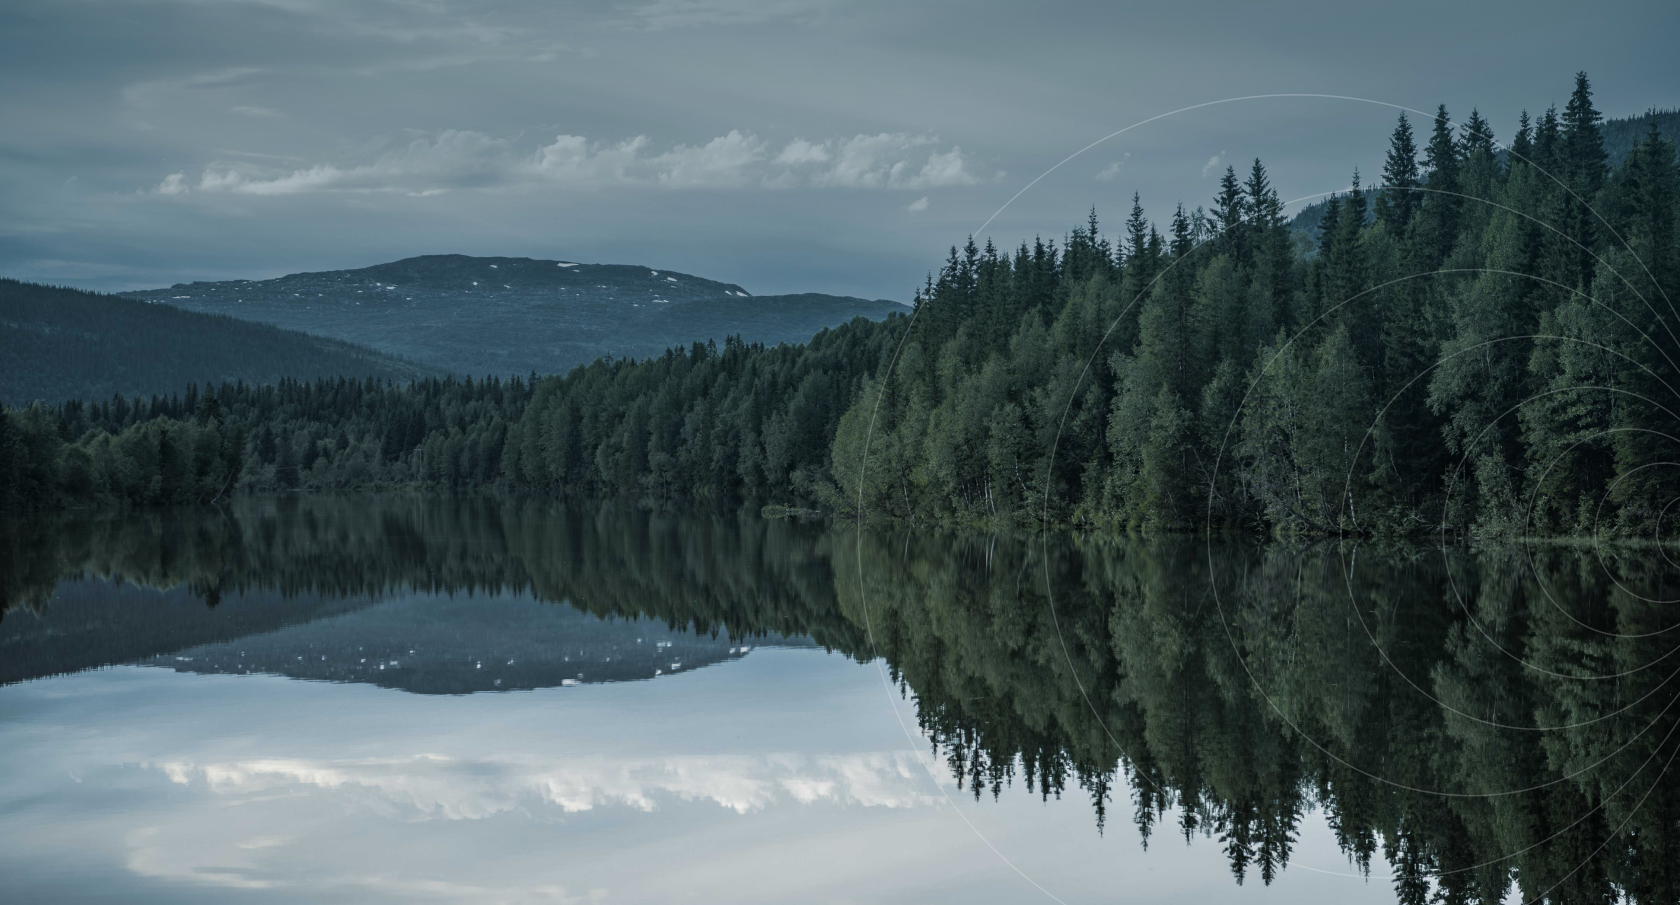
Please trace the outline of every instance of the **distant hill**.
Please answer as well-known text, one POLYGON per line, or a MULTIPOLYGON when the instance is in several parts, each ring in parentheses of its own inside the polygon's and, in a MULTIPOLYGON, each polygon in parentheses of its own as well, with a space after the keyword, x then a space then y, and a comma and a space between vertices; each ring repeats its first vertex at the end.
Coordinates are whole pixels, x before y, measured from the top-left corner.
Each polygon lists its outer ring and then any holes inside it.
POLYGON ((129 581, 79 578, 59 582, 40 613, 22 607, 0 614, 0 685, 125 663, 150 662, 185 648, 266 635, 288 626, 345 615, 378 602, 370 597, 347 597, 255 587, 216 596, 211 607, 202 590, 182 585, 163 590, 139 586, 129 581))
POLYGON ((602 619, 567 605, 516 596, 451 597, 422 595, 402 598, 237 639, 184 648, 133 662, 195 673, 264 673, 309 680, 364 683, 421 694, 459 694, 519 690, 605 682, 645 680, 680 673, 743 657, 756 647, 813 647, 811 640, 773 635, 741 641, 648 620, 602 619))
MULTIPOLYGON (((1316 245, 1321 235, 1320 226, 1327 202, 1322 200, 1304 207, 1291 221, 1291 229, 1304 234, 1316 245)), ((1375 218, 1375 199, 1377 191, 1376 187, 1367 187, 1362 190, 1366 203, 1366 218, 1368 222, 1375 218)))
POLYGON ((1627 157, 1638 142, 1644 139, 1652 123, 1656 124, 1659 135, 1670 141, 1680 140, 1680 110, 1659 111, 1635 117, 1605 120, 1601 125, 1603 140, 1610 167, 1619 166, 1627 157))
POLYGON ((739 286, 677 272, 632 265, 604 265, 521 258, 432 255, 354 270, 294 274, 270 280, 179 284, 168 289, 123 293, 128 297, 261 322, 345 340, 465 375, 558 373, 603 356, 642 358, 710 339, 720 343, 731 334, 766 344, 805 341, 818 332, 860 316, 875 319, 910 309, 896 302, 814 294, 754 297, 739 286))
MULTIPOLYGON (((1600 125, 1610 168, 1617 167, 1624 161, 1635 145, 1644 138, 1653 122, 1657 125, 1659 135, 1670 141, 1680 140, 1680 110, 1655 111, 1640 116, 1606 120, 1600 125)), ((1319 237, 1319 226, 1325 207, 1325 201, 1319 201, 1303 207, 1291 222, 1292 229, 1305 233, 1315 244, 1319 237)), ((1368 216, 1374 216, 1375 187, 1365 188, 1368 216)), ((1501 151, 1499 155, 1502 162, 1507 158, 1507 152, 1501 151)), ((1422 134, 1419 139, 1426 140, 1428 134, 1422 134)))
POLYGON ((440 373, 357 345, 221 316, 214 316, 116 296, 0 279, 0 402, 17 406, 34 400, 104 399, 118 393, 128 396, 179 393, 190 382, 244 381, 254 384, 272 383, 283 377, 370 376, 404 381, 440 373))
POLYGON ((0 685, 120 664, 163 667, 189 673, 261 673, 313 680, 365 683, 423 694, 463 694, 646 679, 676 674, 743 657, 757 647, 813 647, 811 639, 773 634, 742 640, 670 626, 659 620, 604 619, 569 606, 516 594, 454 595, 399 591, 388 597, 328 595, 253 587, 205 596, 204 589, 180 585, 166 589, 144 588, 123 580, 75 579, 61 582, 39 614, 23 608, 0 616, 0 685))

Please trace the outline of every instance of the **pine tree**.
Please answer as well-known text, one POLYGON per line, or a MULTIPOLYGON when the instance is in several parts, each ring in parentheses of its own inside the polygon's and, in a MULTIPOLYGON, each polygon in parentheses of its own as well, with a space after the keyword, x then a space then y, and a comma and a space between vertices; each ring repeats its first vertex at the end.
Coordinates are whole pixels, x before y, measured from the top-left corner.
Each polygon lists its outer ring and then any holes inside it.
POLYGON ((1602 118, 1592 104, 1590 87, 1585 71, 1576 74, 1575 88, 1562 116, 1561 177, 1569 186, 1569 196, 1563 202, 1563 221, 1560 227, 1574 246, 1572 257, 1574 265, 1569 283, 1583 288, 1591 285, 1596 251, 1599 244, 1601 225, 1594 211, 1606 177, 1606 154, 1599 125, 1602 118))
POLYGON ((1590 202, 1604 184, 1607 158, 1599 125, 1603 118, 1593 106, 1590 85, 1585 72, 1577 72, 1575 87, 1562 115, 1563 156, 1566 162, 1567 177, 1576 193, 1590 202))
POLYGON ((1216 197, 1212 216, 1213 225, 1221 235, 1221 247, 1239 266, 1248 263, 1249 251, 1247 239, 1249 207, 1241 184, 1235 174, 1233 167, 1228 166, 1221 180, 1219 193, 1216 197))
POLYGON ((1150 260, 1149 235, 1151 227, 1145 216, 1138 193, 1134 193, 1133 204, 1126 225, 1126 252, 1125 259, 1128 267, 1134 271, 1153 275, 1153 261, 1150 260))
POLYGON ((1397 235, 1403 235, 1423 200, 1418 188, 1417 149, 1408 116, 1402 112, 1390 140, 1390 146, 1383 168, 1382 183, 1376 199, 1376 218, 1397 235))
MULTIPOLYGON (((1473 108, 1469 118, 1461 130, 1460 156, 1463 162, 1462 186, 1465 194, 1472 198, 1483 199, 1493 199, 1499 175, 1494 136, 1491 125, 1473 108)), ((1485 221, 1489 215, 1489 208, 1485 205, 1472 205, 1473 217, 1480 221, 1485 221)))
POLYGON ((1462 204, 1460 174, 1460 146, 1454 139, 1450 118, 1444 105, 1439 105, 1431 137, 1425 151, 1425 161, 1428 168, 1426 196, 1419 211, 1417 232, 1413 240, 1413 251, 1420 269, 1434 269, 1441 266, 1456 241, 1462 204))
POLYGON ((1629 504, 1622 518, 1629 529, 1643 529, 1654 523, 1653 501, 1673 499, 1680 484, 1670 468, 1651 468, 1651 463, 1672 460, 1680 425, 1674 388, 1680 385, 1680 315, 1676 313, 1680 250, 1677 244, 1676 203, 1680 198, 1680 172, 1676 168, 1676 145, 1661 138, 1654 123, 1644 139, 1635 147, 1615 178, 1624 211, 1622 236, 1628 248, 1609 248, 1594 291, 1597 296, 1618 301, 1623 317, 1640 328, 1641 336, 1624 327, 1618 330, 1625 359, 1617 360, 1618 384, 1631 392, 1616 411, 1622 430, 1615 435, 1615 457, 1620 479, 1614 488, 1616 499, 1629 504))

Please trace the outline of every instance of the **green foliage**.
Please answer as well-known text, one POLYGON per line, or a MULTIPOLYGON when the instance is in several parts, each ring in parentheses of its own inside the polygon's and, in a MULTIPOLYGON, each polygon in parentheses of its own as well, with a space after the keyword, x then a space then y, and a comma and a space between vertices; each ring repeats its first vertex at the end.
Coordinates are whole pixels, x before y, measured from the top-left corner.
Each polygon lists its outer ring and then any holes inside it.
POLYGON ((185 396, 124 399, 0 410, 0 466, 0 509, 34 510, 83 505, 170 505, 215 503, 240 490, 357 490, 401 485, 459 489, 488 486, 500 480, 508 424, 524 410, 530 394, 527 381, 430 379, 404 385, 339 378, 308 383, 285 379, 270 387, 235 383, 202 389, 190 384, 185 396))

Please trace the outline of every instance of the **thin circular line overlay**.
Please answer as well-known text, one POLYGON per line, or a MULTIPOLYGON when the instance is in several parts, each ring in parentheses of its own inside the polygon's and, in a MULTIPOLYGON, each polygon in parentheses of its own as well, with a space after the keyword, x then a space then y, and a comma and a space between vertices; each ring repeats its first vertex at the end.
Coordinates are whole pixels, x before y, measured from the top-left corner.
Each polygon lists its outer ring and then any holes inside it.
MULTIPOLYGON (((975 230, 976 234, 983 233, 985 229, 1018 199, 1028 191, 1063 166, 1094 148, 1133 129, 1186 112, 1216 106, 1240 102, 1277 99, 1315 99, 1344 101, 1385 107, 1415 114, 1428 120, 1437 120, 1437 115, 1401 105, 1364 98, 1342 95, 1311 93, 1275 93, 1232 97, 1186 106, 1150 117, 1111 133, 1090 143, 1059 161, 1029 182, 1013 195, 975 230)), ((873 436, 888 383, 893 377, 914 323, 921 310, 920 305, 907 318, 885 368, 884 375, 870 408, 870 417, 866 428, 863 446, 859 458, 858 487, 856 513, 859 524, 856 541, 858 584, 860 599, 864 611, 866 634, 876 659, 880 660, 880 652, 874 636, 873 620, 869 603, 868 585, 864 579, 863 560, 863 534, 862 525, 867 513, 867 501, 865 495, 866 480, 868 473, 869 456, 873 443, 873 436)), ((1070 669, 1070 675, 1078 688, 1087 708, 1091 711, 1108 737, 1116 746, 1124 762, 1126 755, 1125 747, 1119 743, 1095 707, 1083 682, 1079 680, 1078 672, 1060 625, 1059 618, 1055 608, 1053 587, 1048 568, 1048 516, 1051 491, 1050 483, 1047 479, 1043 487, 1043 502, 1040 519, 1040 534, 1043 551, 1044 578, 1048 604, 1057 638, 1070 669)), ((1126 304, 1119 315, 1099 340, 1096 347, 1086 361, 1069 394, 1068 402, 1064 410, 1046 462, 1046 469, 1053 469, 1061 435, 1066 427, 1066 420, 1078 391, 1083 384, 1097 355, 1126 315, 1152 288, 1155 282, 1178 265, 1183 260, 1202 248, 1211 238, 1196 244, 1182 256, 1169 263, 1139 294, 1126 304)), ((1604 763, 1624 750, 1636 740, 1641 737, 1661 719, 1673 704, 1672 700, 1652 721, 1631 739, 1609 755, 1590 766, 1576 773, 1534 786, 1529 789, 1495 793, 1483 793, 1472 795, 1442 792, 1413 788, 1370 773, 1344 761, 1327 750, 1313 738, 1302 731, 1302 737, 1325 754, 1368 777, 1382 783, 1420 793, 1440 795, 1446 797, 1488 798, 1520 793, 1537 789, 1570 779, 1604 763)), ((1674 303, 1669 299, 1665 289, 1651 274, 1647 265, 1637 254, 1632 254, 1629 244, 1600 213, 1584 200, 1568 185, 1561 179, 1513 151, 1507 146, 1494 142, 1490 136, 1486 136, 1493 146, 1504 151, 1512 158, 1523 161, 1561 188, 1573 199, 1587 209, 1603 228, 1607 234, 1615 239, 1624 249, 1628 249, 1632 258, 1638 265, 1652 285, 1656 286, 1659 293, 1671 312, 1675 311, 1674 303)), ((1221 627, 1237 656, 1250 680, 1276 713, 1297 732, 1301 731, 1282 711, 1261 684, 1244 658, 1241 649, 1231 631, 1228 618, 1219 594, 1212 555, 1212 544, 1208 543, 1209 564, 1210 568, 1209 579, 1215 602, 1221 616, 1221 627)), ((947 802, 953 804, 953 808, 968 827, 988 848, 1014 872, 1040 892, 1058 902, 1063 901, 1030 877, 1016 865, 988 839, 951 801, 942 784, 936 777, 931 759, 923 755, 925 768, 947 802)), ((920 745, 926 742, 926 738, 912 732, 899 710, 894 696, 895 688, 883 665, 878 662, 878 669, 895 715, 903 732, 910 741, 917 743, 916 748, 920 752, 920 745)), ((1614 266, 1592 251, 1570 237, 1564 237, 1579 246, 1609 273, 1619 279, 1645 306, 1647 310, 1656 316, 1656 312, 1650 303, 1628 279, 1614 266)), ((1606 796, 1599 804, 1582 815, 1569 825, 1557 831, 1550 837, 1535 843, 1521 851, 1507 855, 1486 863, 1494 863, 1512 858, 1547 842, 1577 825, 1593 812, 1607 804, 1610 796, 1606 796)), ((1504 209, 1561 235, 1559 230, 1521 211, 1516 211, 1486 199, 1472 198, 1472 200, 1504 209)), ((1651 761, 1674 733, 1672 728, 1669 734, 1653 749, 1652 753, 1646 760, 1616 791, 1618 793, 1630 783, 1651 761)), ((1647 790, 1617 829, 1618 834, 1634 816, 1656 786, 1654 783, 1651 789, 1647 790)), ((1609 842, 1605 841, 1557 882, 1560 884, 1577 872, 1609 842)), ((1232 425, 1227 428, 1226 435, 1216 456, 1214 470, 1217 477, 1219 465, 1235 424, 1234 420, 1232 425)), ((1378 649, 1386 663, 1416 689, 1415 684, 1388 659, 1386 652, 1378 644, 1378 649)), ((1210 487, 1206 526, 1211 529, 1212 525, 1214 498, 1214 488, 1210 487)), ((1303 201, 1336 193, 1327 192, 1302 197, 1282 204, 1285 208, 1303 201)), ((1627 321, 1619 312, 1612 312, 1647 342, 1651 342, 1650 337, 1627 321)), ((1672 753, 1655 780, 1659 785, 1663 776, 1673 764, 1674 757, 1672 753)), ((1258 383, 1258 379, 1251 384, 1238 410, 1240 414, 1258 383)), ((1351 573, 1347 571, 1347 565, 1344 561, 1344 573, 1350 589, 1350 603, 1357 612, 1357 603, 1351 599, 1351 573)), ((1451 871, 1437 871, 1421 874, 1421 876, 1439 876, 1473 868, 1463 868, 1451 871)), ((1144 773, 1134 770, 1129 772, 1159 788, 1158 784, 1144 773)), ((1675 335, 1664 319, 1657 315, 1659 321, 1672 340, 1675 335)), ((1426 694, 1430 699, 1451 712, 1458 712, 1426 694)), ((1667 355, 1657 343, 1651 343, 1666 360, 1667 355)), ((1411 276, 1432 276, 1446 271, 1433 271, 1425 274, 1416 274, 1411 276)), ((1555 884, 1534 900, 1537 902, 1558 885, 1555 884)), ((1338 304, 1331 311, 1338 309, 1354 299, 1350 298, 1338 304)), ((1370 637, 1370 629, 1365 623, 1361 614, 1361 625, 1365 627, 1366 635, 1370 637)), ((1471 620, 1486 638, 1486 633, 1472 616, 1471 620)), ((1530 505, 1525 511, 1525 515, 1531 515, 1533 510, 1531 496, 1530 505)), ((1461 124, 1454 124, 1455 128, 1464 132, 1469 131, 1461 124)), ((1434 369, 1447 359, 1432 364, 1426 371, 1434 369)), ((1382 407, 1384 412, 1393 404, 1394 398, 1382 407)), ((1313 321, 1316 323, 1331 312, 1327 311, 1313 321)), ((1657 378, 1664 388, 1674 392, 1665 382, 1657 378)), ((1468 615, 1469 609, 1460 597, 1459 601, 1468 615)), ((1298 333, 1288 341, 1292 343, 1302 334, 1298 333)), ((1267 370, 1278 357, 1274 355, 1272 361, 1267 363, 1267 370)), ((1479 272, 1496 272, 1489 269, 1475 269, 1479 272)), ((1358 294, 1354 298, 1368 294, 1372 289, 1358 294)), ((1415 377, 1407 385, 1408 389, 1419 377, 1415 377)), ((1431 191, 1421 187, 1413 190, 1424 192, 1431 191)), ((1571 390, 1591 389, 1586 387, 1572 387, 1571 390)), ((1317 872, 1327 873, 1315 868, 1303 868, 1317 872)), ((1344 488, 1350 487, 1352 474, 1350 469, 1349 482, 1344 488)), ((1442 117, 1443 122, 1452 123, 1452 119, 1442 117)), ((1564 337, 1543 337, 1550 339, 1571 339, 1564 337)), ((1536 727, 1500 727, 1504 728, 1516 728, 1532 729, 1536 727)), ((1346 505, 1347 493, 1343 493, 1343 504, 1346 505)), ((1460 462, 1460 467, 1468 456, 1468 451, 1460 462)), ((1455 481, 1460 469, 1455 469, 1454 474, 1455 481)), ((1366 433, 1367 438, 1371 435, 1372 426, 1366 433)), ((1532 397, 1519 405, 1532 401, 1532 397)), ((1467 715, 1459 714, 1471 719, 1477 719, 1467 715)), ((1442 194, 1459 194, 1457 193, 1438 192, 1442 194)), ((1666 685, 1669 679, 1665 679, 1662 684, 1666 685)), ((1445 546, 1445 538, 1443 538, 1443 553, 1445 546)), ((1669 360, 1670 367, 1674 365, 1673 361, 1669 360)), ((1655 664, 1646 664, 1642 669, 1655 664)), ((1345 876, 1360 876, 1352 873, 1345 876)), ((1522 274, 1513 274, 1517 276, 1530 276, 1522 274)), ((1363 438, 1361 444, 1361 452, 1364 444, 1363 438)), ((1553 729, 1566 727, 1548 727, 1553 729)), ((1482 433, 1487 432, 1485 426, 1482 433)), ((1455 597, 1457 589, 1455 584, 1455 597)), ((1570 678, 1582 678, 1576 676, 1570 678)))

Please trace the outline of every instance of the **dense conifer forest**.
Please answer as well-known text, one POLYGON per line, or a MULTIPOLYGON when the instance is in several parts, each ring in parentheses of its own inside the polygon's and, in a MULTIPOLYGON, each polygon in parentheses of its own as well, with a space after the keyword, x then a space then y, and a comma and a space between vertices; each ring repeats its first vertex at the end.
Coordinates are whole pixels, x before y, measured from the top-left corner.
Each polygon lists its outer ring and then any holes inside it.
POLYGON ((1156 227, 1135 203, 1117 238, 1102 234, 1095 212, 1060 243, 1039 241, 1008 250, 968 240, 917 293, 914 314, 829 329, 804 346, 698 345, 643 361, 604 361, 532 381, 422 382, 410 388, 354 381, 195 389, 182 399, 77 403, 10 411, 0 425, 0 499, 8 506, 51 506, 84 501, 206 501, 240 489, 506 486, 526 493, 763 500, 851 514, 975 524, 1053 523, 1166 531, 1230 528, 1310 534, 1417 533, 1447 528, 1491 534, 1651 530, 1680 485, 1673 459, 1677 327, 1676 151, 1653 117, 1616 167, 1584 73, 1564 109, 1523 116, 1505 139, 1478 113, 1399 118, 1380 174, 1350 174, 1352 189, 1327 199, 1314 241, 1292 228, 1262 163, 1226 171, 1217 197, 1156 227))

